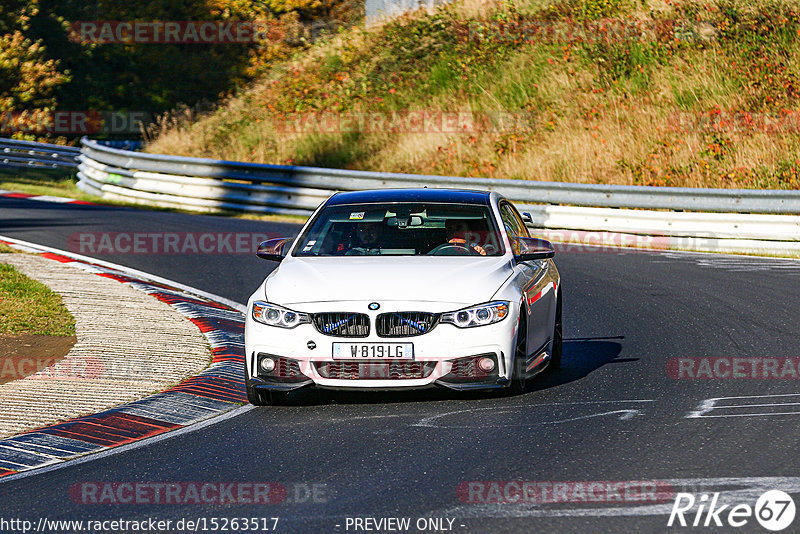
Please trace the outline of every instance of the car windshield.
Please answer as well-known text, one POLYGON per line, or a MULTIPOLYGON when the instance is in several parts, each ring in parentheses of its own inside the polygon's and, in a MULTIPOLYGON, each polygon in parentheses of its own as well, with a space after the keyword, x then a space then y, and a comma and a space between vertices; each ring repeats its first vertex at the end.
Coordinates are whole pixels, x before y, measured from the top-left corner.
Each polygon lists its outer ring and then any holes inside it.
POLYGON ((440 256, 449 255, 472 256, 498 256, 504 253, 501 237, 488 206, 426 203, 375 203, 331 206, 323 209, 299 238, 293 256, 387 255, 398 256, 421 255, 440 256))

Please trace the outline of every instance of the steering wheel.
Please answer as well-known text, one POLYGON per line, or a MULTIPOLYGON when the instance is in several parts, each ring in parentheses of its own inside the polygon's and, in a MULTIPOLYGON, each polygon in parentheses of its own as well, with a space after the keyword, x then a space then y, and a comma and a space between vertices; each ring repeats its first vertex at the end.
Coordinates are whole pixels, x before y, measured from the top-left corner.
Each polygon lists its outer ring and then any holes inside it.
POLYGON ((481 255, 473 248, 464 244, 446 243, 436 247, 427 253, 429 255, 481 255))
POLYGON ((380 248, 355 247, 343 253, 346 255, 380 255, 380 248))

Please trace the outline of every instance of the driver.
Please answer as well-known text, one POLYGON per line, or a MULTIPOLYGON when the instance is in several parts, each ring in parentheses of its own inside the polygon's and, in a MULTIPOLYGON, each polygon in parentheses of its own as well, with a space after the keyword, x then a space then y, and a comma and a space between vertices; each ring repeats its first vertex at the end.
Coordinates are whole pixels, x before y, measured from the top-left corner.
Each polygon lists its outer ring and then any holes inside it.
POLYGON ((380 247, 383 234, 383 224, 376 222, 368 222, 358 224, 355 231, 355 241, 352 247, 346 254, 380 254, 380 247))
POLYGON ((461 245, 465 247, 470 248, 481 255, 487 255, 485 249, 476 243, 467 243, 468 232, 470 234, 470 229, 467 221, 460 219, 447 219, 445 223, 445 227, 447 235, 447 244, 461 245))

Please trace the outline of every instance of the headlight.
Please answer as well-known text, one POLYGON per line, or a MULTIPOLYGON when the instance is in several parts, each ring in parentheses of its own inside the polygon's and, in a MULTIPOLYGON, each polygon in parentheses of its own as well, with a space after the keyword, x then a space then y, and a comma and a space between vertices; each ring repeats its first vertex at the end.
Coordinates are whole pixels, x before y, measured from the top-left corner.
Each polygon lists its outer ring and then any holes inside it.
POLYGON ((309 314, 294 311, 272 304, 261 301, 257 301, 253 303, 252 316, 254 320, 267 325, 285 328, 294 328, 299 325, 311 323, 311 319, 309 314))
POLYGON ((452 324, 459 328, 465 328, 488 325, 501 321, 509 314, 508 302, 501 301, 497 301, 452 312, 443 313, 439 322, 452 324))

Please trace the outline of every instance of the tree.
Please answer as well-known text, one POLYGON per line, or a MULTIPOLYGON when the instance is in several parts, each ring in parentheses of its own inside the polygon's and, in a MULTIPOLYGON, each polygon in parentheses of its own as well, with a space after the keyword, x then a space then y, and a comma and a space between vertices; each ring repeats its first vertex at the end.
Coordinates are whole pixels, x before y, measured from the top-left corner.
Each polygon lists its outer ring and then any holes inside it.
POLYGON ((59 61, 47 58, 46 50, 41 40, 34 40, 26 35, 32 17, 38 14, 38 4, 35 0, 29 1, 7 1, 0 8, 0 116, 0 134, 17 138, 33 138, 38 134, 44 133, 49 113, 56 108, 57 101, 56 96, 58 88, 69 80, 68 74, 59 70, 59 61))

